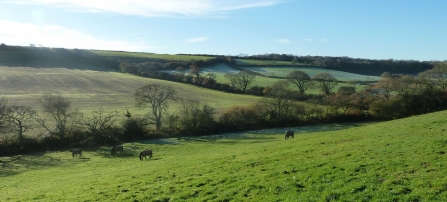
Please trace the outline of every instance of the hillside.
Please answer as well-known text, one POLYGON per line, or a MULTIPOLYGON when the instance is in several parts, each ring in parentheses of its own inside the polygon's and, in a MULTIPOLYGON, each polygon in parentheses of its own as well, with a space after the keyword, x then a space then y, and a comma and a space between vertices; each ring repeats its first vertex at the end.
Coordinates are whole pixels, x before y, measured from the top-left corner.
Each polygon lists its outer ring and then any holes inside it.
POLYGON ((88 201, 124 200, 131 201, 326 201, 447 201, 446 182, 447 171, 445 168, 447 140, 445 136, 447 111, 440 112, 380 123, 315 126, 311 127, 295 128, 296 134, 293 140, 284 140, 282 129, 278 131, 270 130, 215 136, 153 140, 125 144, 125 154, 111 156, 107 147, 87 149, 81 158, 73 158, 68 151, 44 152, 0 158, 1 168, 0 201, 26 201, 30 200, 63 201, 67 200, 88 201), (153 160, 138 160, 138 152, 146 148, 151 148, 155 151, 153 160))
POLYGON ((141 77, 112 71, 104 71, 58 68, 7 67, 0 65, 0 87, 0 94, 8 98, 10 103, 18 105, 24 105, 38 108, 38 99, 44 94, 50 93, 62 95, 70 99, 73 103, 73 107, 82 110, 92 110, 101 107, 108 110, 115 110, 124 111, 127 106, 135 115, 146 113, 134 108, 135 104, 134 95, 136 89, 148 83, 156 83, 170 85, 177 89, 180 98, 193 99, 197 99, 221 110, 234 105, 234 100, 238 100, 238 105, 247 105, 252 103, 260 98, 252 96, 226 93, 202 88, 191 85, 141 77))

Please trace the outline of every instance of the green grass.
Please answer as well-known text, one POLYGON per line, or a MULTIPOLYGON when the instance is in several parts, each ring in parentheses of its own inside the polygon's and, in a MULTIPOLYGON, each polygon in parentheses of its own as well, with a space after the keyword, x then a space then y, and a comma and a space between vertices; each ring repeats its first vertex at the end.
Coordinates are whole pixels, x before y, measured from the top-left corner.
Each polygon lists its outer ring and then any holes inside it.
POLYGON ((210 56, 203 56, 185 55, 181 55, 161 54, 148 53, 140 52, 134 52, 114 51, 93 50, 91 50, 92 52, 102 56, 106 56, 111 57, 111 56, 116 57, 127 57, 142 58, 159 59, 172 60, 179 61, 200 60, 206 60, 214 57, 210 56))
POLYGON ((380 78, 376 76, 370 76, 364 75, 345 72, 333 70, 326 69, 319 67, 283 67, 280 66, 276 67, 244 67, 247 69, 269 76, 284 77, 291 72, 295 70, 300 70, 312 77, 316 74, 325 72, 330 74, 335 77, 340 81, 378 81, 380 78))
MULTIPOLYGON (((317 67, 268 67, 264 68, 258 67, 244 67, 244 68, 261 73, 268 75, 272 73, 276 76, 284 77, 290 72, 294 70, 301 70, 307 73, 311 76, 317 73, 326 72, 333 74, 338 80, 343 81, 351 81, 355 79, 358 80, 365 79, 363 80, 375 79, 375 77, 371 77, 363 75, 355 74, 350 73, 324 69, 317 67)), ((227 65, 220 64, 212 67, 202 68, 203 72, 202 74, 205 75, 208 73, 212 73, 216 75, 217 82, 221 83, 225 83, 230 84, 229 79, 225 78, 225 74, 229 72, 233 73, 240 71, 227 65)), ((253 86, 258 86, 262 87, 271 86, 276 82, 283 79, 279 78, 265 77, 257 76, 254 82, 250 84, 249 88, 253 86)), ((339 83, 333 90, 335 92, 342 86, 352 86, 352 84, 343 83, 339 83)), ((320 90, 313 88, 315 89, 310 89, 305 93, 314 94, 321 94, 320 90)), ((353 86, 359 91, 366 86, 357 84, 353 86)))
MULTIPOLYGON (((237 64, 242 65, 293 65, 293 63, 289 61, 279 61, 267 60, 249 59, 238 59, 236 60, 237 64)), ((294 65, 305 65, 307 64, 298 63, 294 65)))
POLYGON ((283 134, 284 129, 219 136, 171 139, 164 139, 125 145, 125 154, 111 156, 107 147, 101 147, 84 152, 82 158, 72 158, 68 151, 46 152, 0 158, 1 168, 0 201, 29 201, 33 200, 48 201, 447 201, 447 171, 446 167, 447 139, 445 135, 447 127, 446 111, 381 123, 334 125, 330 125, 296 128, 295 139, 284 141, 283 134), (155 150, 153 160, 141 161, 137 158, 138 152, 147 147, 155 150))

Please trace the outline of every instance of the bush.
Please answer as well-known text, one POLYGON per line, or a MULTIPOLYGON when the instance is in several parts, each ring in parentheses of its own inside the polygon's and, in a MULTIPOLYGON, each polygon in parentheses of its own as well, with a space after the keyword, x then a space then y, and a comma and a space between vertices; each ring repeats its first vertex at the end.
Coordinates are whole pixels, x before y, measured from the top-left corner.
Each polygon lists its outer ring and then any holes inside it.
POLYGON ((141 139, 147 135, 146 125, 145 120, 140 118, 129 118, 122 123, 121 133, 119 135, 119 139, 122 141, 132 141, 136 140, 141 139))
POLYGON ((219 123, 223 126, 221 127, 226 128, 232 130, 245 130, 250 129, 257 128, 258 122, 258 116, 259 118, 258 111, 253 107, 232 106, 234 107, 229 108, 224 111, 223 112, 219 120, 219 123))

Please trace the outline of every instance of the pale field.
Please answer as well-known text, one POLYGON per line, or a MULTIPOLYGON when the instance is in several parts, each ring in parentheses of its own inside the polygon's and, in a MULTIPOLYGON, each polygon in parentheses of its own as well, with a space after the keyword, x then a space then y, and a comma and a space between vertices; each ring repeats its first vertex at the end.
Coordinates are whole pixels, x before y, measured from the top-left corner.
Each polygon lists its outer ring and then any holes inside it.
POLYGON ((10 105, 24 105, 39 109, 39 104, 38 100, 44 94, 57 94, 62 95, 72 101, 73 108, 86 111, 97 109, 101 107, 106 110, 115 110, 124 111, 127 107, 132 112, 136 114, 145 114, 147 111, 135 108, 135 103, 134 94, 136 89, 147 84, 156 84, 169 85, 178 90, 178 97, 186 99, 194 99, 210 105, 220 110, 236 105, 247 105, 255 102, 260 99, 254 96, 230 94, 198 87, 191 85, 141 77, 112 71, 100 71, 58 68, 41 68, 19 67, 10 67, 0 66, 0 95, 6 97, 10 105))

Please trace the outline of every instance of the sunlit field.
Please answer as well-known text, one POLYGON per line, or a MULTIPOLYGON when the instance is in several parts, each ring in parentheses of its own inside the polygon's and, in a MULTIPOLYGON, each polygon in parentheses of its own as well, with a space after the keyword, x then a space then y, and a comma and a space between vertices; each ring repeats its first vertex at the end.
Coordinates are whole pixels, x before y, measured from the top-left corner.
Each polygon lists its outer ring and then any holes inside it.
POLYGON ((377 76, 371 76, 351 73, 333 70, 326 69, 319 67, 243 67, 245 68, 262 74, 268 76, 284 77, 291 72, 295 70, 299 70, 304 72, 310 76, 313 76, 320 73, 328 73, 335 77, 340 81, 377 81, 381 78, 377 76))
MULTIPOLYGON (((318 73, 325 72, 329 73, 341 81, 352 81, 356 80, 363 81, 375 81, 379 79, 379 77, 369 76, 338 71, 332 70, 323 69, 318 67, 272 67, 268 68, 254 67, 242 67, 246 69, 253 71, 258 72, 267 76, 271 76, 284 77, 289 73, 294 70, 300 70, 312 76, 318 73)), ((241 71, 224 64, 221 64, 210 67, 202 68, 203 74, 205 75, 211 73, 217 76, 216 80, 221 83, 230 83, 228 79, 224 78, 226 73, 236 73, 241 71)), ((262 87, 271 86, 278 81, 283 80, 283 78, 274 78, 257 76, 256 78, 250 86, 258 86, 262 87)), ((358 92, 365 87, 364 85, 343 83, 339 83, 334 89, 334 93, 342 86, 355 86, 358 92)), ((320 94, 321 92, 317 89, 309 89, 306 93, 313 94, 320 94)))
POLYGON ((29 201, 33 200, 50 201, 443 201, 447 201, 446 136, 447 122, 445 118, 447 111, 434 113, 381 123, 330 125, 295 128, 295 139, 284 140, 283 129, 258 131, 202 137, 162 139, 125 144, 124 154, 111 155, 108 147, 86 148, 81 158, 72 158, 70 151, 43 152, 0 158, 1 169, 0 201, 29 201), (149 147, 155 151, 152 159, 140 161, 138 157, 139 152, 149 147))
POLYGON ((116 110, 123 111, 127 108, 136 115, 146 113, 146 111, 135 108, 135 103, 134 94, 136 89, 146 84, 153 83, 173 86, 178 92, 178 97, 186 99, 193 99, 201 101, 220 110, 230 107, 236 104, 233 100, 238 100, 237 105, 248 105, 253 103, 261 98, 245 95, 231 94, 185 84, 141 77, 117 72, 84 70, 60 68, 39 68, 17 67, 0 67, 0 87, 1 85, 0 94, 8 99, 10 104, 30 106, 37 109, 39 105, 38 99, 44 94, 50 93, 62 95, 72 101, 73 107, 82 110, 92 110, 101 107, 106 110, 116 110))

